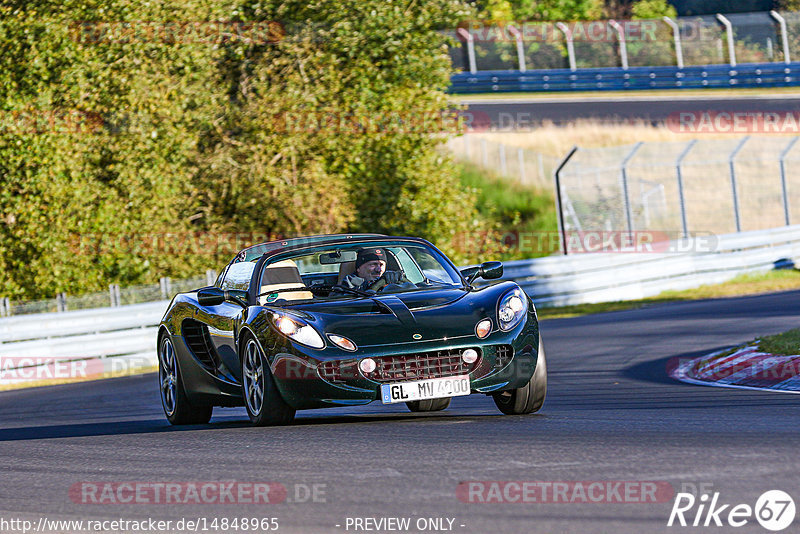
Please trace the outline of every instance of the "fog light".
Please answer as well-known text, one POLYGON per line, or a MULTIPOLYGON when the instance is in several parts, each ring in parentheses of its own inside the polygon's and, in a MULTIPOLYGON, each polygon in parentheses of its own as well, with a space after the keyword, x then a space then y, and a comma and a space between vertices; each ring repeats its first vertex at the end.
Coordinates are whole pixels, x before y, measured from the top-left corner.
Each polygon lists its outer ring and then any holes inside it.
POLYGON ((466 349, 462 354, 462 359, 465 363, 470 364, 474 363, 478 358, 478 354, 476 350, 472 349, 466 349))
POLYGON ((363 373, 368 374, 372 372, 376 369, 376 363, 373 359, 369 358, 364 358, 366 359, 361 360, 359 364, 359 368, 363 373))
POLYGON ((476 335, 481 339, 485 338, 491 331, 491 322, 489 319, 485 319, 476 324, 476 335))

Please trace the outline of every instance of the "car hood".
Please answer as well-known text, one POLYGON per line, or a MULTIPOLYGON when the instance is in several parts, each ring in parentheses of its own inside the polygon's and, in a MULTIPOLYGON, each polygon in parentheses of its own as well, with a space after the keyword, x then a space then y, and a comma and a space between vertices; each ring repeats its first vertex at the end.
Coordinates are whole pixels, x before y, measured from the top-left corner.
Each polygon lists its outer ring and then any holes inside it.
POLYGON ((383 295, 367 298, 350 299, 334 302, 317 303, 293 306, 292 310, 302 312, 319 331, 325 334, 337 334, 349 338, 360 348, 372 346, 423 341, 443 340, 474 335, 476 322, 488 317, 496 324, 496 311, 498 299, 515 284, 511 282, 505 282, 469 292, 462 289, 442 289, 383 295))

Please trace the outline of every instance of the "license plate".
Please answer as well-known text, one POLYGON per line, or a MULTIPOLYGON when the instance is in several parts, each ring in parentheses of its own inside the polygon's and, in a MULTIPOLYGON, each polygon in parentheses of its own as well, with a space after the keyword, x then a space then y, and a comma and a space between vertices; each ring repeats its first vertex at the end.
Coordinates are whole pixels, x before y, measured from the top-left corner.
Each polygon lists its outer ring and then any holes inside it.
POLYGON ((470 378, 466 375, 438 378, 381 385, 381 395, 382 403, 386 404, 439 398, 461 396, 470 394, 470 378))

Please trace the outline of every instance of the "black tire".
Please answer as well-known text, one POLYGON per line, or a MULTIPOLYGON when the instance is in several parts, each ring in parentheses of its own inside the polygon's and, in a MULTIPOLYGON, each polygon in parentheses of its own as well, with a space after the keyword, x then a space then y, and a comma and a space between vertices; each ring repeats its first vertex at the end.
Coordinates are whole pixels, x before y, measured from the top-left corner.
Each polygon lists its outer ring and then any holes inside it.
POLYGON ((537 364, 533 375, 528 383, 522 387, 507 391, 503 391, 493 394, 494 401, 501 412, 507 415, 520 415, 533 413, 538 411, 545 401, 547 386, 546 358, 542 342, 540 337, 537 364))
POLYGON ((444 398, 405 402, 410 411, 415 412, 425 412, 440 411, 446 409, 449 405, 452 398, 444 398))
POLYGON ((266 358, 257 343, 252 337, 248 336, 244 341, 244 346, 241 359, 242 367, 242 392, 248 414, 253 425, 257 426, 280 425, 288 424, 294 419, 295 411, 283 399, 275 384, 266 358))
POLYGON ((168 421, 173 425, 204 424, 210 421, 214 406, 206 405, 198 405, 190 403, 185 393, 184 386, 173 344, 169 334, 164 334, 159 341, 158 353, 159 365, 159 386, 162 405, 168 421))

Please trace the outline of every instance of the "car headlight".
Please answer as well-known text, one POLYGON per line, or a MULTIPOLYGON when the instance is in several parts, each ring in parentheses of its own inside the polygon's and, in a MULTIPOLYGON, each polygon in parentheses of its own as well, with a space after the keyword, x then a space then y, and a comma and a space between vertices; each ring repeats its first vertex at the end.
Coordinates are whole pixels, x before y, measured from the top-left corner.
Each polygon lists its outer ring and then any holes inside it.
POLYGON ((297 342, 315 349, 319 349, 323 348, 325 344, 322 338, 314 328, 298 318, 276 313, 272 313, 272 322, 280 333, 297 342))
POLYGON ((516 326, 521 322, 528 310, 528 300, 520 288, 515 288, 506 293, 499 301, 498 310, 498 322, 501 330, 506 331, 510 330, 516 326))

